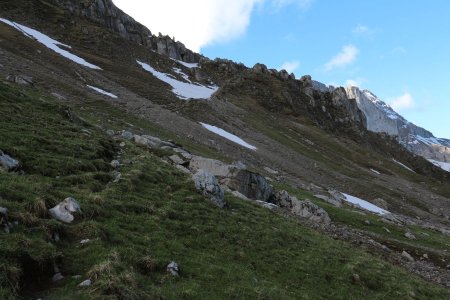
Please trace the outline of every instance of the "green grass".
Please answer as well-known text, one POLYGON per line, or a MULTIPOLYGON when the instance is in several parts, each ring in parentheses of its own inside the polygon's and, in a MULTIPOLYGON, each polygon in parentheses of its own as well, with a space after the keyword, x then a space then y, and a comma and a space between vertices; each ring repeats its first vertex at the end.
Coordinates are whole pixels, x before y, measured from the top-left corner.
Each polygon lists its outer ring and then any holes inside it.
MULTIPOLYGON (((13 228, 10 234, 0 233, 0 299, 40 297, 47 299, 227 299, 231 298, 284 299, 315 299, 320 298, 347 299, 410 299, 414 298, 441 299, 449 296, 448 291, 412 276, 400 269, 342 242, 336 241, 251 203, 227 196, 228 208, 219 209, 194 190, 193 184, 187 176, 164 163, 154 154, 128 142, 120 160, 133 162, 120 167, 124 179, 116 184, 110 183, 111 175, 110 161, 118 150, 117 144, 96 127, 74 123, 65 115, 68 108, 33 93, 0 83, 0 114, 7 117, 0 119, 0 148, 22 162, 24 174, 0 172, 0 206, 8 207, 10 220, 19 220, 19 225, 13 228), (68 196, 74 197, 81 203, 82 213, 73 224, 67 225, 50 219, 46 210, 68 196), (179 263, 181 270, 179 278, 167 275, 166 266, 172 259, 179 263), (55 262, 67 279, 58 284, 50 284, 55 262), (89 277, 95 282, 90 288, 76 287, 80 282, 89 277), (56 231, 62 239, 57 243, 51 239, 56 231), (361 278, 360 282, 353 282, 352 277, 356 272, 361 278), (92 240, 84 246, 78 242, 84 239, 92 240), (81 279, 73 279, 71 275, 81 275, 81 279)), ((80 117, 92 122, 92 112, 87 111, 80 117)), ((95 123, 108 121, 100 114, 95 123)), ((124 113, 121 120, 129 120, 124 113)))

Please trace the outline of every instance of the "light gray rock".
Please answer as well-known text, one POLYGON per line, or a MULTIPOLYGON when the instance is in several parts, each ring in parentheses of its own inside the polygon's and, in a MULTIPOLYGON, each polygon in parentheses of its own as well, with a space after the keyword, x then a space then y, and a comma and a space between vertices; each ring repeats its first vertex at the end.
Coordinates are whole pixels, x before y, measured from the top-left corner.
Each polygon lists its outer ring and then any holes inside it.
POLYGON ((133 139, 134 135, 131 132, 127 131, 123 131, 121 135, 122 137, 123 138, 127 140, 129 140, 133 139))
POLYGON ((6 216, 8 212, 8 209, 4 207, 0 207, 0 214, 1 214, 6 216))
POLYGON ((20 165, 19 161, 6 154, 2 151, 0 149, 0 166, 4 169, 8 171, 12 171, 17 169, 21 166, 20 165))
POLYGON ((172 261, 172 262, 168 264, 167 269, 167 273, 168 271, 171 275, 175 276, 179 276, 180 268, 179 270, 179 265, 174 261, 172 261))
POLYGON ((22 75, 8 75, 6 79, 10 82, 12 82, 21 85, 30 86, 34 85, 33 80, 34 79, 30 76, 22 75))
POLYGON ((85 280, 78 285, 80 287, 88 287, 92 285, 92 283, 91 279, 86 279, 88 280, 85 280))
POLYGON ((115 131, 111 129, 108 129, 106 132, 107 135, 110 136, 114 136, 115 135, 115 131))
POLYGON ((310 220, 319 223, 326 224, 330 224, 331 220, 327 212, 323 209, 309 201, 300 201, 298 200, 293 202, 293 204, 292 213, 300 217, 309 219, 310 220))
POLYGON ((270 174, 274 175, 278 175, 279 173, 279 172, 268 167, 264 167, 264 170, 270 174))
POLYGON ((200 191, 204 195, 210 197, 213 203, 214 203, 221 208, 225 207, 224 195, 224 191, 220 186, 215 176, 208 172, 204 170, 199 170, 193 175, 193 179, 195 184, 196 189, 200 191))
POLYGON ((408 253, 409 252, 403 251, 401 255, 406 259, 411 262, 413 262, 416 260, 408 253))
POLYGON ((184 160, 179 156, 175 154, 168 157, 168 158, 173 164, 178 165, 183 165, 187 163, 188 162, 184 160))
POLYGON ((249 199, 244 195, 237 191, 231 191, 231 194, 234 196, 243 200, 251 200, 249 199))
POLYGON ((74 219, 73 213, 80 212, 81 212, 80 206, 78 202, 73 198, 69 197, 51 209, 49 210, 50 216, 57 220, 61 221, 65 223, 71 223, 74 219))
POLYGON ((239 192, 247 197, 247 198, 255 200, 261 200, 267 202, 271 202, 274 194, 273 188, 272 187, 267 179, 259 174, 246 170, 234 170, 230 177, 220 179, 221 184, 227 185, 231 189, 239 192))
POLYGON ((284 190, 283 190, 275 193, 273 199, 273 203, 280 207, 291 209, 293 206, 293 201, 299 201, 294 197, 290 196, 288 192, 284 190))
POLYGON ((278 206, 272 203, 267 202, 259 200, 255 200, 256 203, 261 206, 270 210, 273 210, 279 208, 278 206))
POLYGON ((176 165, 175 167, 179 170, 183 172, 183 173, 190 174, 191 174, 191 171, 185 167, 181 165, 176 165))
POLYGON ((210 173, 215 176, 220 177, 232 177, 237 168, 233 165, 229 165, 218 160, 206 158, 198 156, 193 156, 190 161, 189 167, 194 173, 198 170, 204 170, 210 173))
POLYGON ((57 273, 55 274, 54 274, 52 278, 52 282, 57 282, 65 278, 64 277, 61 273, 57 273))
POLYGON ((175 148, 172 150, 182 156, 185 160, 190 161, 193 157, 194 156, 187 151, 181 148, 175 148))
POLYGON ((113 178, 114 176, 113 183, 115 183, 119 182, 122 178, 122 174, 119 172, 115 170, 112 173, 113 178))
POLYGON ((388 209, 388 205, 386 201, 384 199, 380 198, 377 198, 373 200, 373 204, 375 204, 377 206, 386 210, 388 209))
POLYGON ((115 167, 115 169, 120 167, 121 164, 120 163, 118 160, 112 160, 110 164, 114 169, 115 167))
POLYGON ((416 240, 416 236, 410 232, 409 231, 405 233, 404 236, 409 239, 414 240, 416 240))

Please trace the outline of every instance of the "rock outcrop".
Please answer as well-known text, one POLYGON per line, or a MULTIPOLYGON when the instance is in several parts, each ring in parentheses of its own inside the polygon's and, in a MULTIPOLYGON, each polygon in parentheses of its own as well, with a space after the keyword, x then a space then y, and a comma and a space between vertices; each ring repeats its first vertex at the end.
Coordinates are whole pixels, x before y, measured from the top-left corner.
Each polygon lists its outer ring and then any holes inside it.
POLYGON ((132 42, 143 45, 152 50, 174 59, 192 63, 199 62, 201 55, 186 48, 184 44, 178 42, 171 38, 160 34, 157 36, 152 34, 151 31, 115 6, 112 0, 94 0, 86 1, 64 0, 53 0, 74 15, 84 17, 102 25, 126 39, 132 42))
POLYGON ((214 175, 205 170, 200 170, 192 176, 195 184, 196 189, 200 191, 204 195, 210 197, 213 203, 222 208, 225 206, 224 197, 224 192, 214 175))
POLYGON ((0 149, 0 167, 4 168, 7 171, 12 171, 17 170, 20 166, 20 165, 19 161, 6 154, 2 151, 0 149))

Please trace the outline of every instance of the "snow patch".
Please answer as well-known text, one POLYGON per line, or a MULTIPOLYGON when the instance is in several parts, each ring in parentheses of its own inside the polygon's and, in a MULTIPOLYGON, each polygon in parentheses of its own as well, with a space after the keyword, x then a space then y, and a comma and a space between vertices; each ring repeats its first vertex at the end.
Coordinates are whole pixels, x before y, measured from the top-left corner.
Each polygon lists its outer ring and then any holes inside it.
POLYGON ((85 85, 89 88, 93 90, 94 90, 99 93, 110 97, 115 99, 119 98, 117 96, 111 93, 105 91, 97 87, 96 87, 89 85, 85 85))
POLYGON ((22 32, 26 36, 35 40, 50 49, 64 57, 76 63, 89 68, 101 70, 101 68, 88 62, 81 58, 59 47, 62 46, 71 49, 71 47, 67 45, 61 43, 57 41, 38 31, 20 24, 1 18, 0 17, 0 21, 13 27, 22 32))
POLYGON ((249 144, 240 138, 222 129, 212 125, 207 124, 200 122, 201 125, 208 130, 229 140, 242 146, 252 150, 258 149, 254 146, 249 144))
POLYGON ((149 65, 145 63, 141 62, 137 60, 137 63, 145 70, 149 72, 160 80, 169 84, 172 88, 172 92, 177 95, 178 98, 183 99, 208 99, 218 90, 218 86, 214 85, 210 86, 204 86, 190 81, 187 75, 183 73, 180 69, 173 69, 179 74, 188 82, 183 82, 178 80, 172 75, 160 72, 156 70, 149 65))
POLYGON ((174 61, 188 68, 196 68, 200 65, 197 63, 189 63, 182 61, 171 58, 174 61))
POLYGON ((396 163, 406 169, 414 173, 416 172, 414 171, 410 168, 408 167, 404 164, 400 162, 395 159, 392 159, 392 161, 396 163))
POLYGON ((393 119, 391 120, 401 119, 401 116, 397 113, 387 104, 381 100, 375 95, 371 92, 365 89, 362 93, 366 96, 366 98, 370 101, 378 108, 383 111, 384 111, 388 118, 393 119))
POLYGON ((380 175, 382 174, 378 171, 372 168, 370 170, 374 173, 378 175, 380 175))
POLYGON ((354 196, 343 193, 344 197, 345 197, 344 201, 357 205, 364 209, 369 211, 375 213, 382 215, 391 213, 367 201, 354 196))
POLYGON ((436 166, 448 172, 450 172, 450 163, 443 162, 430 159, 427 160, 429 161, 435 165, 436 166))

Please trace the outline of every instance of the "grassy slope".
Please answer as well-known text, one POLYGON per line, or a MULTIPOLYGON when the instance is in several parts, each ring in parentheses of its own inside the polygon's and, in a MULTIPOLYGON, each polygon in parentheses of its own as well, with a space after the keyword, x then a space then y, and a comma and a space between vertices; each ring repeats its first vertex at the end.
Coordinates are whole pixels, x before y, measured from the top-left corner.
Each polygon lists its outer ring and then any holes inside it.
POLYGON ((94 126, 73 124, 67 116, 65 108, 49 99, 0 83, 0 137, 0 149, 21 160, 25 175, 0 173, 0 205, 10 209, 10 220, 18 220, 19 224, 10 234, 0 233, 0 299, 13 299, 19 292, 23 297, 38 296, 48 299, 124 298, 128 299, 163 298, 260 298, 264 299, 333 298, 384 298, 408 299, 412 297, 441 299, 449 296, 447 291, 413 277, 371 256, 249 203, 228 197, 229 208, 221 210, 196 193, 187 177, 160 161, 157 156, 129 143, 121 160, 128 159, 134 163, 122 166, 123 180, 116 184, 109 183, 111 170, 108 164, 118 147, 94 126), (81 204, 83 213, 74 224, 65 225, 48 218, 47 209, 68 196, 74 196, 81 204), (173 259, 181 265, 181 277, 174 278, 165 273, 165 267, 173 259), (51 285, 49 279, 53 273, 53 261, 67 278, 58 285, 51 285), (95 281, 92 287, 83 289, 75 286, 89 276, 95 281), (51 238, 53 232, 59 232, 62 241, 55 243, 51 238), (358 273, 362 282, 352 283, 352 273, 358 273), (81 239, 92 239, 85 247, 78 244, 81 239), (82 275, 82 279, 72 279, 71 275, 82 275))

